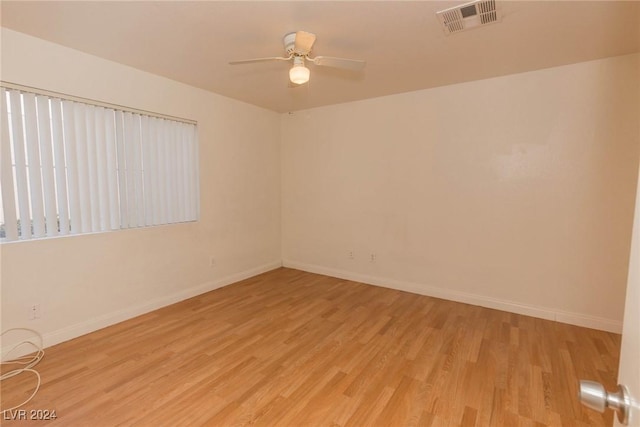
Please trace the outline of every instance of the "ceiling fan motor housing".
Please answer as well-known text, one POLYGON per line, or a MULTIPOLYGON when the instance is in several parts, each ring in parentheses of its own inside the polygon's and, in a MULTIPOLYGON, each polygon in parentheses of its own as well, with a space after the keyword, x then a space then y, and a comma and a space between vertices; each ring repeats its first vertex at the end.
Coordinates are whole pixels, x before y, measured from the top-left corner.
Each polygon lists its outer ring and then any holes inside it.
POLYGON ((288 55, 292 55, 294 54, 295 46, 296 32, 293 32, 286 34, 283 39, 284 47, 287 54, 288 55))

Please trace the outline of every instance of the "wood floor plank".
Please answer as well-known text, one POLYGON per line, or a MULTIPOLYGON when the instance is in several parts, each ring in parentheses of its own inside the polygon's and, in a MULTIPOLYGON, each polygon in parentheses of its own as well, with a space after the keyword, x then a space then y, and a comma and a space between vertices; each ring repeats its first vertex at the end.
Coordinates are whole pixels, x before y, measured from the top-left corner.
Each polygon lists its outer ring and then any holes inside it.
MULTIPOLYGON (((600 414, 582 407, 576 400, 578 378, 598 380, 610 389, 615 388, 620 342, 619 335, 303 272, 281 268, 155 311, 50 348, 37 368, 43 378, 40 391, 23 409, 56 409, 57 419, 48 421, 1 420, 3 426, 191 426, 195 425, 334 426, 607 426, 612 424, 612 413, 600 414)), ((35 379, 22 375, 2 382, 0 394, 3 409, 29 397, 35 379)))

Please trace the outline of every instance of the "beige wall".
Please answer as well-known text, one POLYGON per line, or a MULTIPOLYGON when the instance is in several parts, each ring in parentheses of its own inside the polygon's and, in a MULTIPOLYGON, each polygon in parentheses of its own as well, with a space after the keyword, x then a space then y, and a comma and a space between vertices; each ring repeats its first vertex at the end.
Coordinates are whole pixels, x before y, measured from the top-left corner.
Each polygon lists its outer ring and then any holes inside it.
POLYGON ((619 332, 622 318, 640 140, 639 130, 640 104, 640 58, 637 54, 298 112, 282 116, 283 259, 285 265, 371 283, 619 332))
POLYGON ((280 265, 280 123, 278 114, 229 99, 166 79, 8 30, 2 29, 2 80, 175 116, 198 120, 199 135, 201 211, 199 222, 1 245, 2 330, 20 326, 40 330, 49 345, 152 309, 280 265), (41 320, 28 321, 28 307, 34 303, 41 304, 43 315, 41 320), (210 257, 215 257, 216 265, 210 268, 210 257))

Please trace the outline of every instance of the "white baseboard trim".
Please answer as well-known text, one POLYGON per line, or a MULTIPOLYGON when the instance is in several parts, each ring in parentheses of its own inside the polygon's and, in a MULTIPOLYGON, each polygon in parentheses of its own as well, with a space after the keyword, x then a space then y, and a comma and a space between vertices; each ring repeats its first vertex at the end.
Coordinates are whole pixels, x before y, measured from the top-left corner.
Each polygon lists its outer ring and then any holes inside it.
MULTIPOLYGON (((187 299, 231 284, 257 275, 281 267, 283 263, 279 260, 237 273, 178 292, 151 300, 147 302, 129 307, 110 313, 51 332, 42 335, 44 348, 49 347, 132 318, 152 311, 187 299)), ((2 347, 2 355, 6 354, 16 343, 13 343, 2 347)), ((17 351, 10 357, 17 357, 24 355, 17 351)), ((25 349, 30 351, 33 349, 25 349)))
POLYGON ((283 266, 305 271, 363 283, 378 286, 459 302, 545 319, 620 334, 622 330, 622 322, 610 319, 577 313, 564 311, 552 308, 536 306, 474 294, 437 287, 392 279, 372 276, 321 266, 303 263, 292 260, 283 260, 283 266))

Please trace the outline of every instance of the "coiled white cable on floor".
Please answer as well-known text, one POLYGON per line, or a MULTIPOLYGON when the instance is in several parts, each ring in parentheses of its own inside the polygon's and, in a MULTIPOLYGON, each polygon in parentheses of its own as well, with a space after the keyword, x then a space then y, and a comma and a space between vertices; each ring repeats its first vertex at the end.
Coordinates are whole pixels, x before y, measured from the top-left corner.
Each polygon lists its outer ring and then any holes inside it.
POLYGON ((23 402, 18 405, 5 409, 1 409, 0 412, 4 415, 5 412, 14 410, 21 407, 33 399, 38 391, 41 384, 41 378, 38 372, 32 368, 43 358, 44 354, 42 337, 37 331, 26 328, 12 328, 1 333, 0 338, 9 332, 14 331, 26 331, 33 334, 38 338, 37 342, 26 340, 22 341, 16 345, 4 355, 0 359, 0 365, 24 365, 24 367, 20 367, 9 371, 0 375, 0 381, 6 380, 22 373, 27 372, 34 374, 37 379, 37 383, 32 395, 23 402), (35 353, 25 356, 18 357, 14 359, 5 360, 7 356, 24 346, 30 346, 35 349, 35 353))

